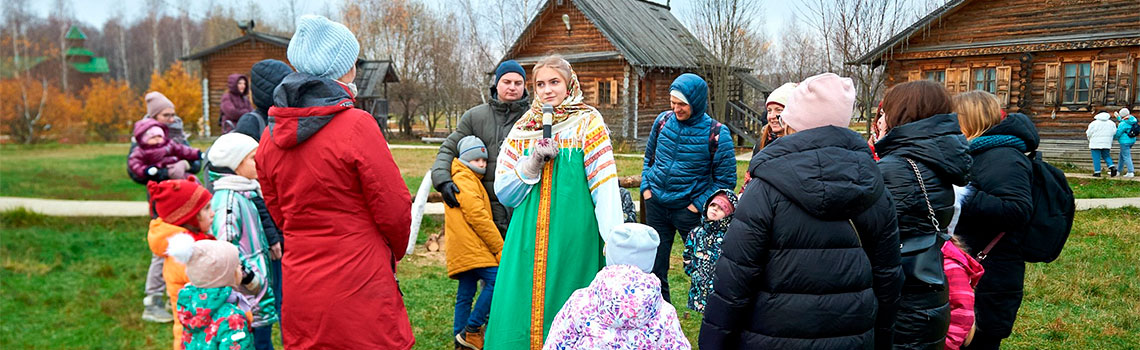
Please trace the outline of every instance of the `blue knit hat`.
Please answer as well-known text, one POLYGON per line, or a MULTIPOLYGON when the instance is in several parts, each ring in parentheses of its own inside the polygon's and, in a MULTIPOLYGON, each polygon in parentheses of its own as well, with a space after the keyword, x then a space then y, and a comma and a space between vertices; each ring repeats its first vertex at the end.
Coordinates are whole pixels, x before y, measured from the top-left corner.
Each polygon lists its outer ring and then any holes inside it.
POLYGON ((354 34, 344 25, 330 20, 322 16, 312 15, 305 15, 298 18, 296 24, 296 30, 287 48, 287 58, 297 71, 329 79, 337 79, 348 73, 355 64, 361 47, 354 34))
POLYGON ((496 85, 502 76, 507 73, 511 73, 511 72, 520 74, 525 81, 526 75, 524 69, 520 64, 513 60, 508 60, 499 64, 495 71, 494 84, 496 85))

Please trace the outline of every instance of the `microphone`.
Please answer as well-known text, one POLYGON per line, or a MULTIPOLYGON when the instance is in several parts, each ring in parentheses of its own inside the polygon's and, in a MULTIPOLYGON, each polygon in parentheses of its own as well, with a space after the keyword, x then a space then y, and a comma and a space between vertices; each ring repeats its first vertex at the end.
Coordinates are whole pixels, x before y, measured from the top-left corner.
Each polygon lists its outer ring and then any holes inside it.
POLYGON ((543 104, 542 107, 543 137, 548 139, 552 137, 552 129, 553 107, 549 104, 543 104))
MULTIPOLYGON (((552 136, 552 129, 553 107, 549 104, 544 103, 542 106, 543 137, 548 143, 552 136)), ((551 159, 548 157, 544 157, 543 161, 545 162, 551 159)))

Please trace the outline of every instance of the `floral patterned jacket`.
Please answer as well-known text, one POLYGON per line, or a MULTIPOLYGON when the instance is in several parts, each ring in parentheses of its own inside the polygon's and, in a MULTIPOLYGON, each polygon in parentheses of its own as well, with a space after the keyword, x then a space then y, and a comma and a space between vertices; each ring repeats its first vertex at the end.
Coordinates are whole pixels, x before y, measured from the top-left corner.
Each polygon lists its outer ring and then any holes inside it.
POLYGON ((238 303, 245 300, 230 287, 224 287, 203 289, 192 285, 188 285, 180 291, 178 298, 177 316, 183 325, 182 348, 188 350, 254 350, 254 341, 246 312, 239 308, 238 303))
POLYGON ((659 281, 654 275, 646 273, 631 265, 615 265, 603 268, 588 287, 575 291, 554 319, 544 345, 543 349, 691 349, 688 340, 682 332, 675 309, 662 298, 659 281))

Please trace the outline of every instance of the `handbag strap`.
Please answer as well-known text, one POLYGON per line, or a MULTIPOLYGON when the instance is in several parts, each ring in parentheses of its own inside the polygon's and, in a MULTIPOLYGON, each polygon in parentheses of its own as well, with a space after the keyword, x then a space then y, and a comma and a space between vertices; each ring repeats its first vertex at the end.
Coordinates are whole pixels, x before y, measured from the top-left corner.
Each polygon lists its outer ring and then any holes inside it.
POLYGON ((908 158, 903 157, 911 166, 915 174, 923 194, 926 205, 928 209, 928 216, 934 228, 936 234, 939 234, 939 223, 935 216, 934 210, 931 204, 925 184, 921 174, 915 162, 908 158))
POLYGON ((994 247, 1000 239, 1004 236, 1005 232, 1000 232, 985 248, 985 249, 980 252, 977 256, 977 260, 980 262, 986 259, 989 253, 994 247))

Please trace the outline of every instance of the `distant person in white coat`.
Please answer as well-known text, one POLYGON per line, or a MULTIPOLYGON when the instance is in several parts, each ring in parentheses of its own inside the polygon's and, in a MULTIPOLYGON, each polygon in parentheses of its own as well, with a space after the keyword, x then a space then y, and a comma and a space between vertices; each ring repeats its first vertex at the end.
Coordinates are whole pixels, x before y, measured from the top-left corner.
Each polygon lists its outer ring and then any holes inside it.
POLYGON ((1111 156, 1111 150, 1117 127, 1115 123, 1110 120, 1110 115, 1104 111, 1095 115, 1094 121, 1090 123, 1086 131, 1093 162, 1094 177, 1101 177, 1101 158, 1106 163, 1111 177, 1117 176, 1117 170, 1114 166, 1111 156))

